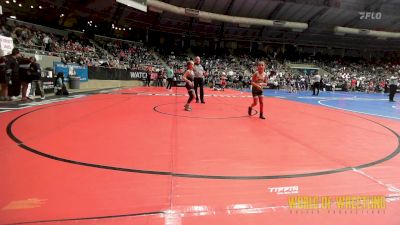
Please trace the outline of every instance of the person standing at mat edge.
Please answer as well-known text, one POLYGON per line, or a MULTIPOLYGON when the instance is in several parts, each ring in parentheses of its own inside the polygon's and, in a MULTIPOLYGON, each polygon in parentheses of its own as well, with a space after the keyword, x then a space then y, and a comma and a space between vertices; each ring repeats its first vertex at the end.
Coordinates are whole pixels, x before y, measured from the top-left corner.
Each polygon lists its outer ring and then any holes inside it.
POLYGON ((192 61, 188 61, 187 64, 187 70, 183 76, 183 81, 187 82, 185 86, 188 92, 189 96, 189 98, 187 102, 184 107, 186 111, 191 111, 192 109, 190 106, 191 101, 194 99, 195 94, 193 81, 194 79, 194 70, 193 72, 194 62, 192 61))
POLYGON ((261 119, 265 119, 265 118, 263 114, 263 86, 267 86, 267 77, 265 71, 265 66, 266 68, 265 62, 261 61, 257 63, 257 70, 253 75, 251 83, 252 87, 253 103, 249 108, 248 106, 248 115, 251 116, 251 112, 253 107, 257 105, 257 100, 259 101, 260 105, 260 113, 259 118, 261 119))
POLYGON ((9 55, 5 56, 6 60, 6 74, 10 77, 8 89, 8 99, 12 100, 16 100, 18 95, 20 95, 21 91, 21 81, 19 75, 19 66, 18 59, 22 56, 17 48, 13 48, 11 55, 9 55))
POLYGON ((195 58, 195 64, 193 70, 195 75, 194 80, 194 87, 196 98, 196 103, 200 102, 199 101, 199 98, 197 90, 198 86, 200 90, 200 97, 201 103, 205 104, 204 97, 204 87, 203 89, 204 83, 204 74, 205 72, 203 67, 200 63, 200 58, 201 57, 197 56, 195 58))
POLYGON ((314 79, 313 88, 313 95, 316 96, 314 95, 318 96, 319 94, 319 93, 321 86, 321 76, 317 73, 319 72, 315 72, 315 75, 313 79, 314 79), (317 94, 316 92, 317 89, 317 94))
POLYGON ((172 86, 173 79, 174 75, 173 68, 173 64, 171 63, 169 63, 169 66, 167 68, 167 83, 168 81, 166 89, 169 90, 171 90, 172 86))
POLYGON ((152 69, 150 65, 147 67, 146 75, 146 79, 145 86, 150 87, 151 76, 152 74, 152 69))
POLYGON ((398 85, 398 78, 394 76, 392 76, 389 81, 389 100, 390 102, 394 102, 394 97, 396 93, 398 85))
POLYGON ((45 93, 43 88, 43 84, 41 80, 41 71, 40 64, 38 64, 35 57, 30 57, 30 62, 31 62, 28 73, 32 78, 32 82, 31 83, 32 87, 31 91, 33 96, 35 96, 36 88, 39 88, 40 92, 41 98, 43 101, 45 98, 45 93))
POLYGON ((1 86, 0 95, 0 101, 6 101, 10 100, 8 96, 8 87, 10 80, 10 75, 6 73, 6 62, 4 57, 0 57, 0 88, 1 86))

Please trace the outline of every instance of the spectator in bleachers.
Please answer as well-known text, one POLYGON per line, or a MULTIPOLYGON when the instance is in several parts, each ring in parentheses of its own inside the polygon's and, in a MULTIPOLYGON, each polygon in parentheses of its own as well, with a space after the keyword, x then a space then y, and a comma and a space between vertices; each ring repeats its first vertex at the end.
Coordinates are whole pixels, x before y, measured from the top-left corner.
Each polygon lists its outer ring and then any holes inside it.
POLYGON ((4 101, 9 100, 8 93, 8 86, 10 81, 10 77, 9 74, 6 73, 6 61, 4 57, 0 57, 0 80, 1 90, 0 97, 0 101, 4 101))
MULTIPOLYGON (((205 70, 209 71, 210 78, 206 80, 214 80, 213 76, 223 71, 227 71, 226 68, 232 69, 233 75, 227 75, 227 87, 231 86, 234 80, 237 82, 237 75, 247 71, 242 80, 248 81, 255 64, 253 64, 261 58, 269 63, 269 70, 277 71, 277 75, 271 81, 275 80, 280 84, 292 73, 291 78, 286 81, 288 85, 292 80, 305 79, 305 90, 310 83, 308 76, 304 76, 304 72, 297 73, 287 68, 281 62, 288 59, 294 61, 309 62, 317 65, 331 74, 326 78, 326 82, 335 81, 338 87, 341 87, 343 83, 347 84, 349 89, 367 91, 368 87, 367 82, 373 80, 378 85, 376 89, 380 91, 388 89, 386 79, 397 72, 400 72, 400 63, 398 54, 389 55, 383 59, 374 59, 369 60, 360 58, 340 57, 326 55, 319 53, 312 55, 296 52, 293 57, 288 57, 289 53, 282 53, 269 52, 264 55, 257 55, 240 52, 232 54, 227 51, 222 51, 215 54, 206 54, 202 56, 203 65, 205 70), (357 81, 355 87, 352 82, 353 77, 357 81), (385 86, 380 86, 384 80, 385 86)), ((18 26, 8 28, 5 23, 1 23, 0 33, 7 33, 8 30, 13 31, 12 35, 15 40, 15 45, 23 47, 29 50, 52 51, 45 54, 55 55, 66 58, 69 63, 78 63, 83 65, 96 66, 100 65, 117 68, 129 68, 145 70, 146 66, 150 64, 155 66, 155 70, 163 68, 153 56, 153 52, 148 48, 139 43, 127 42, 120 40, 109 39, 105 38, 102 45, 100 40, 97 40, 96 44, 104 47, 95 46, 84 37, 59 36, 42 30, 33 26, 18 26), (51 43, 50 45, 44 42, 51 43)), ((173 48, 174 52, 168 51, 163 51, 167 57, 165 61, 171 61, 175 64, 174 72, 177 73, 181 66, 188 60, 188 56, 173 48)), ((248 85, 249 82, 243 82, 248 85)), ((303 87, 303 83, 299 86, 303 87)))
POLYGON ((60 71, 57 75, 56 79, 54 81, 54 85, 55 95, 69 95, 69 93, 64 82, 64 74, 61 72, 60 71))
POLYGON ((11 54, 6 56, 6 72, 8 77, 9 75, 10 79, 8 89, 8 93, 9 99, 14 100, 20 95, 21 87, 21 81, 19 77, 19 69, 18 58, 20 57, 20 53, 18 49, 14 47, 11 54))
POLYGON ((43 37, 43 42, 45 49, 45 51, 49 51, 48 52, 52 51, 51 46, 52 43, 50 37, 48 35, 45 35, 44 39, 43 37))

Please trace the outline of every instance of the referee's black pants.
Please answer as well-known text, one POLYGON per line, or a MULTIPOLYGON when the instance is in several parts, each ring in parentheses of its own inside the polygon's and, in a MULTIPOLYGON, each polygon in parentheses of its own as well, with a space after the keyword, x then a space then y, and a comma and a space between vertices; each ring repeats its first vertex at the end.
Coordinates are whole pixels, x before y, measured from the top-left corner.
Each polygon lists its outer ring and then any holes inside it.
POLYGON ((397 85, 393 85, 393 84, 389 86, 389 101, 394 101, 394 97, 396 93, 397 89, 397 85))
POLYGON ((200 98, 201 102, 204 102, 204 79, 202 78, 194 78, 194 86, 196 98, 196 102, 200 101, 199 100, 198 92, 197 90, 199 86, 200 92, 200 98))
POLYGON ((313 95, 317 95, 318 97, 319 93, 320 87, 320 82, 314 82, 313 87, 313 95), (316 91, 317 89, 317 93, 315 93, 316 91))

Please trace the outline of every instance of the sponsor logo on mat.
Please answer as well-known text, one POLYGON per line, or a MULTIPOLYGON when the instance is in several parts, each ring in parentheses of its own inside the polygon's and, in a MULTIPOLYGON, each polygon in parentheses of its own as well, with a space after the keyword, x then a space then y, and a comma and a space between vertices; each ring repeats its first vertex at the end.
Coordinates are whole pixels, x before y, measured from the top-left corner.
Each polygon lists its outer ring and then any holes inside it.
POLYGON ((285 187, 272 187, 268 188, 270 193, 275 193, 279 195, 296 194, 300 193, 299 192, 299 187, 297 186, 287 186, 285 187))

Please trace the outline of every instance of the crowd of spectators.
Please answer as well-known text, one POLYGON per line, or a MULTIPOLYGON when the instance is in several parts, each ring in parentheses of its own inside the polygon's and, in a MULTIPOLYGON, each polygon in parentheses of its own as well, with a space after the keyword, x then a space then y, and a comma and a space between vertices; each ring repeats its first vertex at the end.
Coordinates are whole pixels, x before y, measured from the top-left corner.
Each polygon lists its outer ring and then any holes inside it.
POLYGON ((400 73, 400 57, 397 55, 388 55, 383 58, 377 59, 374 58, 370 59, 355 57, 335 57, 318 54, 317 55, 304 57, 295 62, 300 63, 304 63, 316 65, 324 71, 320 74, 325 83, 332 85, 341 87, 344 90, 356 91, 377 92, 385 91, 390 77, 394 76, 398 77, 400 73))
MULTIPOLYGON (((329 86, 340 87, 345 90, 370 91, 383 91, 389 77, 400 75, 400 55, 392 55, 384 60, 380 59, 368 60, 364 58, 336 57, 325 55, 319 53, 312 55, 298 55, 297 59, 291 56, 290 61, 285 59, 285 55, 271 53, 256 57, 248 53, 233 54, 232 52, 227 51, 222 54, 199 54, 202 59, 202 63, 206 71, 206 84, 212 87, 220 82, 222 74, 226 75, 227 87, 240 88, 249 87, 252 73, 254 72, 256 62, 262 60, 266 62, 270 86, 276 88, 286 88, 291 91, 302 90, 307 90, 312 82, 312 75, 319 72, 305 73, 301 70, 289 68, 288 63, 306 63, 321 68, 320 73, 323 83, 329 86)), ((38 29, 34 26, 22 25, 11 26, 3 23, 1 25, 0 34, 13 37, 15 46, 21 49, 27 49, 41 52, 45 54, 60 56, 63 63, 77 63, 81 65, 98 66, 113 68, 141 70, 151 70, 161 78, 154 78, 159 80, 164 78, 167 65, 172 66, 176 76, 175 80, 180 80, 184 70, 186 61, 194 58, 195 54, 183 52, 159 50, 155 48, 150 48, 140 43, 108 38, 90 39, 83 35, 59 35, 38 29)))

